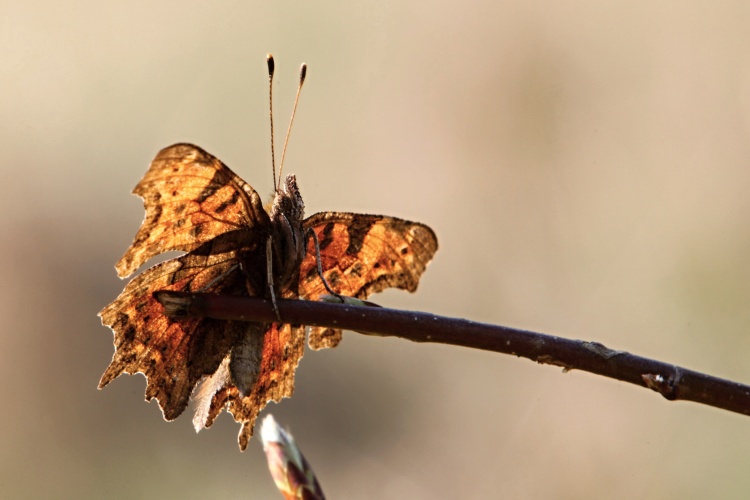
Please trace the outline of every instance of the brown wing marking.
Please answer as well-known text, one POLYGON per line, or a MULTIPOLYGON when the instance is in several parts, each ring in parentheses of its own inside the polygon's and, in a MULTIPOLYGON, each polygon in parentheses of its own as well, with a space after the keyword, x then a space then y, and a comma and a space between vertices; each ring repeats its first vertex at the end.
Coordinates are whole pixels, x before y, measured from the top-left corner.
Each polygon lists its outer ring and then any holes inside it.
POLYGON ((240 449, 244 451, 253 433, 254 423, 259 413, 269 401, 279 402, 283 398, 292 396, 294 389, 294 373, 304 350, 304 327, 285 324, 280 325, 273 323, 265 330, 261 365, 257 381, 251 393, 245 398, 241 397, 237 388, 230 380, 213 397, 204 426, 210 427, 220 412, 226 407, 237 422, 242 424, 238 439, 240 449))
POLYGON ((160 253, 173 250, 189 252, 222 233, 242 227, 249 228, 259 225, 267 227, 269 223, 268 216, 256 191, 219 160, 199 147, 188 144, 176 144, 160 151, 152 162, 144 177, 132 192, 144 199, 145 218, 132 244, 115 266, 120 277, 128 276, 149 259, 160 253))
POLYGON ((132 279, 119 296, 99 313, 103 323, 114 331, 115 353, 98 386, 102 388, 122 373, 143 373, 147 379, 146 400, 156 397, 166 420, 172 420, 184 411, 194 386, 202 377, 214 373, 245 327, 245 323, 202 318, 173 320, 164 315, 162 306, 153 298, 153 291, 162 290, 219 292, 233 294, 247 294, 245 278, 236 264, 235 252, 212 254, 209 247, 205 254, 193 253, 156 265, 132 279))
MULTIPOLYGON (((340 294, 365 299, 371 294, 392 287, 403 289, 414 292, 417 288, 420 277, 437 250, 437 240, 433 231, 425 225, 396 218, 373 215, 328 212, 315 214, 304 221, 305 229, 312 228, 318 237, 323 273, 332 289, 340 294)), ((307 252, 300 268, 299 294, 302 299, 315 300, 327 291, 317 273, 316 255, 313 240, 309 238, 307 252)), ((341 338, 341 330, 318 327, 311 327, 309 342, 311 348, 318 349, 336 346, 341 338)))

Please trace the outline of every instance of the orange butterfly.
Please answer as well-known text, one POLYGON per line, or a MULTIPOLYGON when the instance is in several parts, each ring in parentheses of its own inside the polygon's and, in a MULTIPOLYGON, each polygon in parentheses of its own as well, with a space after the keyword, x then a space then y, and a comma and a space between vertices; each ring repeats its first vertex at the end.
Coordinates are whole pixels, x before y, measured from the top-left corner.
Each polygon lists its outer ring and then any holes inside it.
MULTIPOLYGON (((195 430, 210 426, 225 407, 242 426, 238 442, 244 451, 253 432, 254 421, 266 402, 292 396, 295 370, 304 350, 304 326, 276 323, 258 323, 200 318, 169 318, 152 294, 161 290, 317 300, 327 289, 318 272, 317 249, 324 278, 335 293, 363 299, 390 286, 415 292, 420 277, 437 249, 436 235, 425 225, 385 216, 330 212, 319 213, 304 219, 304 205, 294 176, 289 174, 277 189, 269 213, 265 210, 257 192, 219 160, 193 144, 176 144, 160 151, 133 192, 143 199, 147 215, 131 246, 115 266, 120 278, 128 277, 151 258, 166 251, 182 251, 186 254, 153 266, 132 279, 119 296, 99 313, 103 324, 114 330, 115 353, 98 386, 102 388, 122 373, 143 373, 147 378, 146 399, 157 398, 165 419, 173 420, 184 411, 192 395, 196 403, 195 430), (306 238, 311 230, 317 238, 306 238)), ((308 342, 313 349, 333 347, 342 339, 340 330, 312 327, 308 342)), ((269 75, 273 75, 273 60, 269 57, 269 75)))

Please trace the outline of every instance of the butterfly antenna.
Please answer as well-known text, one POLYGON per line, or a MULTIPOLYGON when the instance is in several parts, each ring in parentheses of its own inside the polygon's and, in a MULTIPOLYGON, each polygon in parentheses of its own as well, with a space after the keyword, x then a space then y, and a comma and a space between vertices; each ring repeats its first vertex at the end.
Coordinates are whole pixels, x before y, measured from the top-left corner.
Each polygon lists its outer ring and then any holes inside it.
POLYGON ((283 167, 285 155, 290 136, 291 131, 300 95, 302 87, 304 83, 306 76, 307 69, 307 65, 303 63, 300 68, 300 72, 299 83, 295 99, 291 117, 288 129, 286 135, 283 148, 280 166, 279 171, 279 182, 281 182, 281 174, 283 167))
POLYGON ((275 170, 274 124, 273 117, 273 77, 275 69, 275 65, 273 57, 271 54, 267 54, 267 63, 269 79, 269 100, 270 122, 271 144, 272 168, 274 192, 278 189, 278 185, 275 170))

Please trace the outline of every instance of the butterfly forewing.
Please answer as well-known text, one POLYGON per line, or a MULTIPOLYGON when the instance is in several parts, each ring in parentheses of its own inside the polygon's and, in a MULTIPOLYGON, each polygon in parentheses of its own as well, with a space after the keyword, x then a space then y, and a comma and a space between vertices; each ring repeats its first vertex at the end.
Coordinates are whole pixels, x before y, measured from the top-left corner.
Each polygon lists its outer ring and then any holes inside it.
POLYGON ((120 277, 128 276, 149 259, 161 253, 174 250, 189 252, 220 234, 237 229, 269 226, 269 220, 258 193, 215 157, 195 146, 188 144, 176 144, 160 151, 152 162, 146 174, 133 191, 143 199, 146 212, 144 221, 131 246, 115 266, 120 277))
MULTIPOLYGON (((313 215, 304 222, 305 229, 310 228, 316 233, 320 252, 320 262, 325 278, 332 289, 339 294, 364 299, 371 294, 392 287, 415 292, 421 275, 437 249, 437 240, 433 231, 425 225, 387 216, 328 212, 313 215)), ((318 274, 314 239, 308 241, 306 257, 301 263, 299 293, 301 298, 316 300, 327 291, 318 274)), ((336 346, 341 338, 341 330, 312 326, 308 343, 314 349, 336 346)))

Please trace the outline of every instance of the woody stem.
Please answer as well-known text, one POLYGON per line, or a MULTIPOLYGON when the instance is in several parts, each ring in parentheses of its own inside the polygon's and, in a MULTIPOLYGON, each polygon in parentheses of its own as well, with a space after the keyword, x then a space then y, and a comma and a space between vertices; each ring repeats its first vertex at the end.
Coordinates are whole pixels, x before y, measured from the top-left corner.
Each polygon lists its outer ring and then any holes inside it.
MULTIPOLYGON (((750 416, 750 386, 712 376, 667 363, 608 348, 596 342, 575 340, 503 326, 493 325, 417 312, 300 300, 277 299, 278 311, 286 323, 329 327, 356 331, 367 335, 394 336, 417 342, 430 342, 461 346, 524 357, 539 363, 563 367, 565 371, 577 369, 652 389, 669 400, 683 400, 696 402, 750 416)), ((194 316, 230 320, 274 322, 276 318, 271 301, 259 298, 182 292, 160 291, 154 295, 165 307, 165 312, 174 316, 194 316)))

